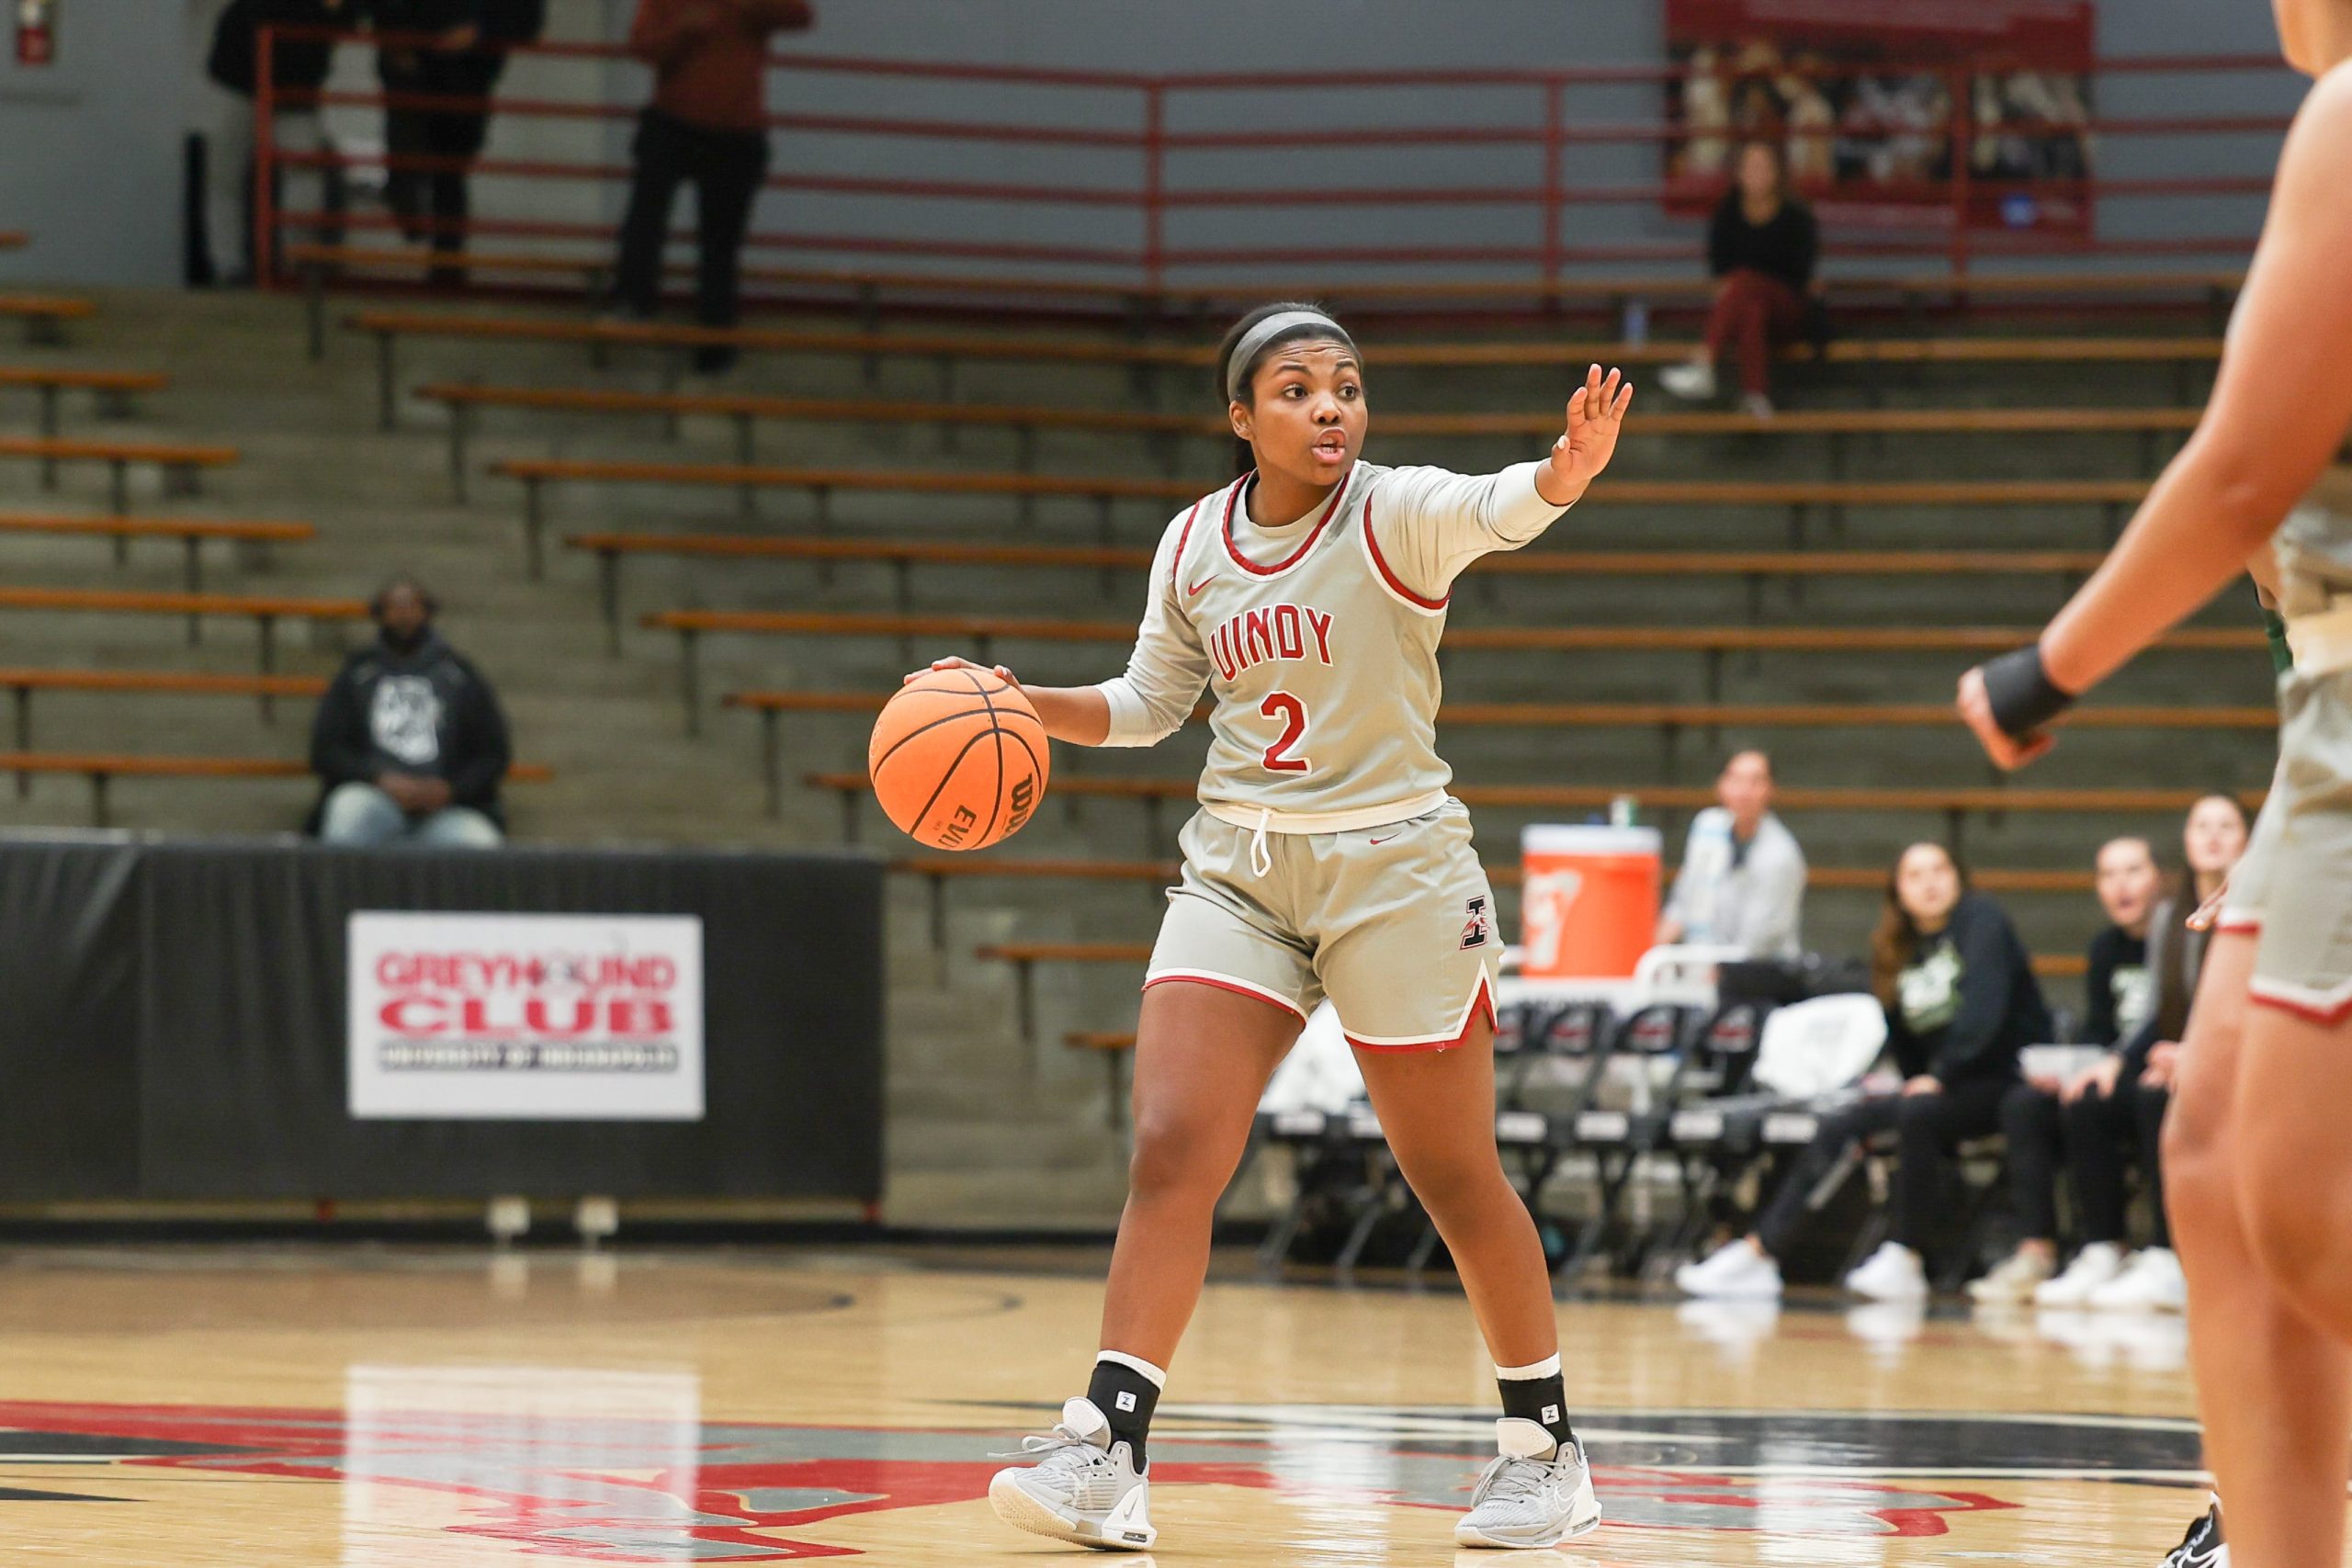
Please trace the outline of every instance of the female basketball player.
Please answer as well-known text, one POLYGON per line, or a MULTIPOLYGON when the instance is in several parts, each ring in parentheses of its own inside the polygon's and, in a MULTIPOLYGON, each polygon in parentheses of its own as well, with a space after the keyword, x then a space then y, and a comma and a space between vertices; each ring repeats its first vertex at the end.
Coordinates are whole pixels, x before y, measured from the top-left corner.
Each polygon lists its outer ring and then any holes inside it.
POLYGON ((1585 1455, 1568 1422, 1546 1263, 1528 1212, 1502 1171, 1494 1139, 1493 987, 1501 942, 1468 822, 1432 742, 1440 684, 1436 655, 1453 579, 1479 555, 1526 546, 1581 496, 1611 457, 1633 388, 1595 365, 1566 403, 1566 428, 1546 459, 1481 477, 1361 462, 1367 422, 1363 366, 1346 330, 1312 306, 1278 303, 1250 312, 1229 333, 1219 358, 1218 392, 1254 468, 1172 519, 1155 555, 1147 609, 1125 675, 1089 688, 1025 688, 1050 735, 1079 745, 1153 745, 1184 723, 1206 685, 1216 694, 1200 810, 1181 834, 1184 860, 1146 977, 1136 1054, 1131 1183, 1110 1270, 1099 1353, 1086 1395, 1069 1401, 1052 1435, 1025 1439, 1035 1463, 998 1473, 989 1492, 999 1515, 1022 1529, 1092 1547, 1148 1549, 1147 1433, 1157 1397, 1205 1278, 1214 1208, 1242 1155, 1261 1092, 1317 1002, 1329 997, 1352 1044, 1389 1146, 1454 1257, 1501 1383, 1500 1454, 1481 1478, 1455 1539, 1468 1545, 1544 1548, 1599 1522, 1585 1455))
MULTIPOLYGON (((2343 1135, 2352 1078, 2352 516, 2313 508, 2287 518, 2352 427, 2352 301, 2340 284, 2352 233, 2352 0, 2274 0, 2288 61, 2317 78, 2283 146, 2274 195, 2207 412, 2105 565, 2032 647, 2003 657, 1962 678, 1960 707, 1996 762, 2019 767, 2049 748, 2041 726, 2204 602, 2277 534, 2280 592, 2298 667, 2281 679, 2282 766, 2247 854, 2236 869, 2200 984, 2165 1151, 2167 1195, 2189 1284, 2194 1349, 2209 1461, 2228 1503, 2232 1555, 2239 1568, 2338 1568, 2346 1529, 2345 1458, 2352 1438, 2352 1144, 2343 1135)), ((2218 1562, 2194 1537, 2182 1550, 2218 1562)))

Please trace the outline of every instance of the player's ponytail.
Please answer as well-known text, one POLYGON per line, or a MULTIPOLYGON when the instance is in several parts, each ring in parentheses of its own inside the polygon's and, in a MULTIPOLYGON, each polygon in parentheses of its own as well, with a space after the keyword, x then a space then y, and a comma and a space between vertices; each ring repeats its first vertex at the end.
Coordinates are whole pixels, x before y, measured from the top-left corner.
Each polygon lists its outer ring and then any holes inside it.
MULTIPOLYGON (((1216 396, 1221 410, 1234 401, 1250 401, 1257 371, 1274 350, 1285 344, 1304 341, 1338 341, 1355 353, 1355 344, 1346 329, 1318 305, 1306 301, 1274 301, 1253 309, 1237 321, 1221 341, 1213 366, 1216 396)), ((1237 437, 1234 443, 1235 474, 1238 476, 1250 472, 1256 461, 1249 443, 1237 437)))

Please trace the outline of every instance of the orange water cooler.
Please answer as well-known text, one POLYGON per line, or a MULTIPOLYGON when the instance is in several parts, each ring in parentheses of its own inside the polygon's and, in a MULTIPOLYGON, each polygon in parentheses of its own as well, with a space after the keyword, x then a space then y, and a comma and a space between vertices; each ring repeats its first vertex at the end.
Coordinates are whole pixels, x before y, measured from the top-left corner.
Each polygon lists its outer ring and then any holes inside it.
POLYGON ((1658 915, 1661 883, 1661 837, 1655 827, 1535 826, 1522 830, 1522 976, 1532 978, 1630 977, 1652 942, 1658 915))

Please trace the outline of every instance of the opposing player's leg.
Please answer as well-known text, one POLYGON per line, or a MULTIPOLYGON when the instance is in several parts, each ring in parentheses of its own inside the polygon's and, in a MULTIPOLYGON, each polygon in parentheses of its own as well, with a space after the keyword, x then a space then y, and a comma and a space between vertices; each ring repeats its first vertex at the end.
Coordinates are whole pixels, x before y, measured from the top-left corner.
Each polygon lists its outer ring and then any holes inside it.
POLYGON ((1131 1179, 1106 1290, 1101 1342, 1086 1395, 1069 1400, 1053 1431, 1023 1439, 1030 1464, 1001 1472, 991 1480, 990 1500, 1001 1518, 1033 1532, 1100 1549, 1145 1550, 1157 1539, 1148 1511, 1148 1427, 1168 1367, 1199 1298, 1206 1271, 1215 1210, 1242 1156, 1264 1086, 1299 1032, 1314 984, 1303 954, 1258 926, 1187 867, 1186 890, 1172 899, 1141 1003, 1134 1077, 1131 1179))
MULTIPOLYGON (((2239 1196, 2249 1145, 2266 1138, 2273 1088, 2247 1076, 2244 1039, 2256 941, 2251 931, 2217 932, 2204 964, 2186 1037, 2181 1076, 2165 1133, 2165 1196, 2188 1286, 2192 1351, 2207 1456, 2226 1507, 2231 1543, 2253 1542, 2239 1560, 2286 1568, 2341 1562, 2325 1524, 2332 1510, 2341 1529, 2346 1356, 2341 1347, 2285 1299, 2258 1262, 2239 1196), (2288 1556, 2257 1556, 2278 1538, 2283 1527, 2288 1556)), ((2184 1546, 2211 1562, 2217 1519, 2184 1546)))

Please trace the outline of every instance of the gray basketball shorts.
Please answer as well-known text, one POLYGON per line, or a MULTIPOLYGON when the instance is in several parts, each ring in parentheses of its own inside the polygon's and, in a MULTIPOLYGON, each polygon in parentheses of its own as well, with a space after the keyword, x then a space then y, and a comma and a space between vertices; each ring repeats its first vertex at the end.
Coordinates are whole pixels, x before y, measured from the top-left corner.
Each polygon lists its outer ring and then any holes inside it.
POLYGON ((2245 854, 2233 869, 2218 930, 2259 933, 2251 991, 2254 999, 2331 1025, 2352 1014, 2352 672, 2313 676, 2290 675, 2281 683, 2280 765, 2245 854))
POLYGON ((1461 1043, 1479 1010, 1492 1024, 1501 949, 1490 886, 1475 852, 1467 808, 1452 799, 1435 811, 1399 823, 1341 834, 1266 834, 1271 868, 1263 877, 1252 871, 1251 832, 1201 811, 1179 838, 1184 859, 1148 970, 1145 987, 1192 980, 1251 996, 1305 1018, 1328 997, 1351 1043, 1362 1050, 1403 1051, 1442 1049, 1461 1043))

